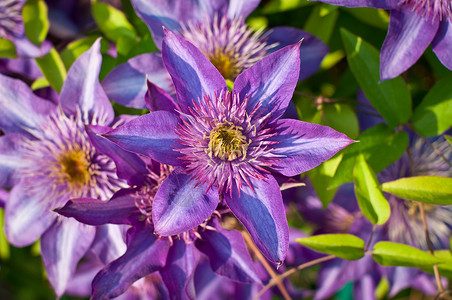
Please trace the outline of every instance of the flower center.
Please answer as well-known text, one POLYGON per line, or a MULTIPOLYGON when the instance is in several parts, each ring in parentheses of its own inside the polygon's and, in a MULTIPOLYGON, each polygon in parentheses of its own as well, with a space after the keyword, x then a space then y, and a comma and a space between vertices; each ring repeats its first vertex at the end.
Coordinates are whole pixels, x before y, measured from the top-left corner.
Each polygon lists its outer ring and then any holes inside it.
POLYGON ((214 156, 224 160, 232 161, 242 156, 244 160, 249 144, 250 144, 242 132, 242 127, 237 126, 230 122, 226 121, 223 123, 218 123, 216 127, 212 129, 209 135, 210 140, 206 151, 210 157, 214 156))
POLYGON ((90 173, 88 169, 89 167, 89 163, 87 159, 85 154, 81 151, 73 151, 61 154, 58 160, 60 164, 63 177, 67 181, 72 184, 77 185, 84 185, 88 183, 90 178, 90 173))
POLYGON ((208 53, 208 58, 212 64, 216 67, 222 76, 227 79, 232 79, 236 77, 237 76, 240 69, 237 66, 237 59, 234 59, 231 54, 225 53, 219 50, 215 51, 215 53, 209 54, 208 53))
POLYGON ((400 5, 405 5, 409 7, 414 11, 426 18, 431 19, 439 18, 439 20, 444 20, 448 19, 452 22, 452 1, 448 0, 400 0, 400 5))

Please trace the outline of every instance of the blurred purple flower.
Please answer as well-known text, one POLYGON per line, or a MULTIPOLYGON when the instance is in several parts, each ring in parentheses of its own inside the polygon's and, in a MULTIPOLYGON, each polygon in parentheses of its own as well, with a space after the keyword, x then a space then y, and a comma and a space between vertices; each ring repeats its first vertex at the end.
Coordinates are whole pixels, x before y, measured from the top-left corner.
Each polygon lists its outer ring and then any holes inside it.
POLYGON ((51 45, 48 41, 44 41, 39 47, 29 41, 25 34, 25 29, 22 16, 22 8, 26 1, 24 0, 2 0, 0 3, 0 38, 7 39, 13 42, 16 48, 17 55, 20 57, 38 57, 46 54, 51 49, 51 45))
MULTIPOLYGON (((289 45, 294 44, 303 39, 301 62, 302 67, 299 76, 299 80, 304 79, 316 72, 323 58, 328 52, 328 47, 321 41, 312 35, 299 29, 287 27, 279 27, 273 28, 266 32, 262 30, 255 32, 246 25, 244 19, 256 8, 260 1, 227 0, 177 1, 173 2, 163 1, 133 0, 132 3, 137 13, 146 23, 150 29, 157 47, 161 49, 163 34, 162 26, 181 35, 204 53, 214 66, 219 70, 223 77, 232 81, 242 72, 267 55, 289 45)), ((171 95, 175 93, 169 77, 164 68, 158 53, 151 53, 138 56, 117 67, 102 82, 108 96, 117 103, 138 108, 144 108, 143 97, 146 91, 146 74, 150 81, 156 84, 171 95)))
POLYGON ((29 245, 41 238, 41 252, 48 277, 57 295, 61 296, 78 262, 101 233, 93 227, 59 216, 51 210, 63 205, 68 199, 81 196, 106 199, 120 188, 126 186, 126 182, 118 178, 113 161, 96 150, 92 144, 85 129, 85 124, 110 124, 114 119, 113 109, 97 79, 101 64, 100 43, 98 39, 89 51, 81 55, 69 71, 60 95, 59 104, 34 95, 28 86, 19 80, 0 75, 0 128, 6 134, 0 137, 0 187, 12 188, 6 201, 5 214, 5 231, 10 244, 21 247, 29 245))
POLYGON ((332 0, 310 0, 313 1, 319 1, 335 5, 340 5, 348 7, 372 7, 390 10, 390 21, 387 35, 382 47, 380 57, 380 76, 381 80, 385 80, 393 78, 401 74, 413 65, 420 57, 430 44, 438 58, 445 67, 452 70, 452 2, 448 0, 332 0))
POLYGON ((174 166, 173 172, 162 184, 154 200, 152 215, 156 233, 166 236, 177 235, 198 225, 212 214, 221 197, 250 233, 259 248, 269 260, 278 263, 283 262, 288 245, 288 229, 279 186, 267 168, 271 168, 287 176, 297 175, 318 165, 352 142, 348 137, 328 127, 292 120, 278 120, 287 107, 298 80, 299 66, 299 44, 288 46, 265 57, 237 77, 232 92, 228 92, 225 80, 205 56, 189 42, 167 30, 163 42, 162 51, 163 61, 173 80, 177 94, 178 104, 164 91, 149 82, 149 94, 154 95, 147 98, 149 107, 161 109, 133 120, 105 135, 109 139, 123 148, 152 158, 161 163, 174 166))

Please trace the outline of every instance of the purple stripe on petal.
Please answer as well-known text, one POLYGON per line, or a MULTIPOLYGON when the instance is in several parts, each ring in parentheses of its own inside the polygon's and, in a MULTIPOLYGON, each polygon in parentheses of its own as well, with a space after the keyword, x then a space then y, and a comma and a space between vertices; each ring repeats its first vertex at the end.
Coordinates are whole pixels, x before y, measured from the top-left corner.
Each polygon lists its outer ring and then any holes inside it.
POLYGON ((116 163, 118 177, 126 180, 130 186, 138 185, 138 186, 142 184, 148 172, 145 164, 138 155, 124 150, 114 143, 101 135, 110 131, 111 131, 111 128, 98 125, 88 125, 84 127, 92 143, 98 151, 110 157, 116 163))
POLYGON ((171 94, 175 93, 171 79, 163 64, 162 58, 160 53, 146 53, 130 59, 129 61, 114 68, 105 78, 101 84, 110 99, 124 106, 142 109, 146 108, 144 98, 147 91, 146 82, 146 77, 152 82, 171 94))
POLYGON ((21 247, 29 245, 36 241, 55 221, 58 215, 51 211, 51 202, 46 198, 49 192, 45 187, 37 191, 28 189, 29 185, 25 182, 21 180, 11 191, 5 209, 5 231, 8 241, 13 245, 17 247, 21 247))
POLYGON ((177 235, 189 230, 199 225, 212 214, 219 202, 219 198, 217 189, 213 188, 206 192, 206 187, 195 180, 191 180, 191 176, 180 172, 180 169, 175 169, 162 184, 159 189, 154 198, 152 210, 152 216, 156 233, 165 236, 177 235))
POLYGON ((376 287, 380 279, 378 275, 378 281, 377 281, 373 278, 372 274, 366 274, 354 284, 353 294, 356 299, 364 299, 375 300, 377 299, 376 294, 376 287))
POLYGON ((90 49, 81 55, 73 64, 69 70, 60 94, 60 103, 66 113, 70 115, 76 114, 79 108, 83 114, 88 114, 90 120, 83 120, 87 123, 91 123, 91 119, 95 117, 100 119, 100 124, 106 125, 112 122, 114 115, 113 109, 99 81, 99 74, 102 61, 102 57, 100 51, 100 39, 97 39, 90 49))
POLYGON ((0 129, 6 133, 18 133, 30 135, 29 130, 34 130, 42 123, 46 121, 48 115, 56 109, 56 105, 46 100, 36 96, 26 84, 20 80, 11 78, 0 74, 0 129))
POLYGON ((300 69, 300 43, 284 47, 284 48, 268 55, 240 74, 237 78, 234 84, 233 91, 239 94, 241 99, 245 99, 246 96, 251 96, 246 110, 249 112, 258 104, 262 105, 260 109, 265 113, 274 112, 270 120, 274 120, 281 116, 285 111, 292 96, 298 80, 300 69))
POLYGON ((105 224, 107 225, 96 226, 96 233, 92 244, 90 249, 104 265, 105 265, 117 258, 125 253, 126 249, 126 245, 123 236, 123 227, 111 224, 105 224))
POLYGON ((269 140, 279 141, 275 146, 274 154, 280 155, 277 165, 272 168, 286 176, 294 176, 309 170, 317 166, 322 162, 329 159, 340 150, 354 141, 348 138, 345 134, 338 132, 329 127, 290 119, 278 120, 276 123, 276 130, 278 134, 269 140))
POLYGON ((119 145, 123 149, 147 156, 163 164, 176 165, 182 164, 181 160, 177 159, 182 155, 173 148, 178 146, 179 136, 175 133, 175 129, 180 120, 175 114, 165 111, 157 111, 139 117, 134 119, 104 135, 108 139, 119 145))
POLYGON ((241 18, 245 19, 259 4, 261 0, 249 0, 245 1, 241 0, 229 0, 229 3, 227 15, 229 19, 241 18))
POLYGON ((165 35, 162 46, 162 53, 163 61, 173 81, 177 94, 178 102, 184 112, 188 106, 192 106, 192 102, 203 98, 205 94, 213 97, 214 93, 218 93, 227 88, 226 83, 223 77, 202 52, 189 42, 168 30, 165 30, 165 35))
POLYGON ((133 189, 122 189, 114 194, 110 201, 103 201, 98 199, 86 198, 81 198, 69 200, 64 207, 56 209, 55 212, 67 217, 72 217, 80 222, 91 225, 102 225, 110 223, 115 224, 132 224, 137 221, 141 214, 135 204, 136 199, 134 196, 137 190, 133 189))
POLYGON ((372 7, 377 8, 388 9, 397 8, 400 4, 400 0, 309 0, 312 1, 319 1, 330 4, 334 5, 350 7, 372 7))
POLYGON ((147 108, 152 112, 153 111, 163 110, 174 113, 179 109, 176 103, 170 95, 164 90, 160 88, 155 84, 147 79, 147 88, 148 90, 145 96, 145 100, 147 108))
POLYGON ((300 58, 301 62, 300 74, 299 75, 299 80, 302 80, 310 76, 318 70, 323 59, 329 51, 328 46, 315 36, 309 33, 295 28, 287 27, 276 27, 269 30, 266 42, 270 44, 277 43, 279 44, 270 50, 273 52, 289 45, 297 43, 302 39, 300 50, 301 54, 300 58))
POLYGON ((92 300, 101 300, 113 298, 118 296, 125 292, 134 282, 143 277, 162 268, 165 264, 170 244, 168 240, 162 240, 155 238, 152 227, 132 227, 128 232, 128 245, 127 250, 123 256, 112 262, 99 272, 94 279, 92 285, 93 289, 92 300))
POLYGON ((452 71, 452 25, 451 21, 444 20, 440 23, 438 31, 432 43, 433 50, 443 65, 452 71))
POLYGON ((72 219, 59 218, 57 222, 44 233, 41 240, 41 252, 48 278, 54 289, 58 297, 62 296, 66 288, 68 282, 74 273, 78 262, 85 254, 89 248, 95 236, 95 227, 82 224, 72 219))
POLYGON ((285 258, 289 244, 289 235, 287 221, 285 211, 279 186, 275 179, 271 176, 264 180, 260 180, 250 177, 248 179, 253 189, 245 185, 240 189, 240 196, 235 186, 232 190, 232 197, 227 193, 225 197, 226 202, 231 210, 238 219, 247 229, 254 241, 256 245, 267 258, 276 263, 282 263, 285 258))
POLYGON ((20 153, 17 148, 17 143, 21 138, 21 136, 17 134, 9 134, 4 136, 0 136, 0 187, 11 188, 17 180, 14 176, 14 171, 20 168, 25 164, 21 157, 20 153))
POLYGON ((189 281, 192 276, 199 259, 199 252, 195 247, 193 243, 185 243, 185 241, 176 239, 170 249, 168 255, 166 265, 159 271, 168 290, 171 299, 188 299, 185 289, 189 281))
POLYGON ((380 58, 380 76, 381 80, 385 80, 393 78, 410 68, 419 58, 433 39, 438 29, 439 23, 438 19, 429 20, 416 13, 407 8, 399 10, 391 10, 390 15, 390 21, 387 35, 381 49, 380 58))
POLYGON ((217 223, 216 230, 206 230, 200 234, 202 238, 196 241, 196 247, 209 257, 210 264, 213 270, 216 274, 221 275, 242 283, 261 283, 261 281, 253 266, 253 262, 241 233, 235 230, 225 230, 217 223))

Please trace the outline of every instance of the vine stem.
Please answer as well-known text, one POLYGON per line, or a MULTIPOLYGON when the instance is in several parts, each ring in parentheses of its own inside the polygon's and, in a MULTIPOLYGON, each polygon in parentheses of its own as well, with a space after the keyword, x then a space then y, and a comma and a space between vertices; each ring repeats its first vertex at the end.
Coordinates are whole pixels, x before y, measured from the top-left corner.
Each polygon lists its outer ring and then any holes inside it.
MULTIPOLYGON (((431 254, 434 255, 434 251, 432 242, 431 241, 428 229, 425 213, 424 206, 422 202, 419 202, 419 207, 423 224, 426 238, 429 249, 431 254)), ((436 282, 438 291, 438 295, 444 293, 444 289, 442 285, 438 267, 437 265, 434 265, 433 268, 436 282)))
MULTIPOLYGON (((266 270, 271 277, 272 278, 271 282, 276 279, 277 279, 278 275, 269 264, 268 262, 257 247, 256 246, 252 240, 248 232, 242 231, 242 234, 246 242, 253 252, 257 258, 263 265, 266 270)), ((281 281, 278 281, 277 285, 283 296, 285 300, 291 300, 291 298, 281 281)))
POLYGON ((272 280, 252 299, 256 300, 259 299, 267 290, 275 285, 277 285, 281 284, 283 279, 298 271, 326 261, 331 260, 337 257, 338 256, 333 255, 329 255, 311 261, 306 263, 304 263, 283 273, 274 277, 272 275, 272 280))

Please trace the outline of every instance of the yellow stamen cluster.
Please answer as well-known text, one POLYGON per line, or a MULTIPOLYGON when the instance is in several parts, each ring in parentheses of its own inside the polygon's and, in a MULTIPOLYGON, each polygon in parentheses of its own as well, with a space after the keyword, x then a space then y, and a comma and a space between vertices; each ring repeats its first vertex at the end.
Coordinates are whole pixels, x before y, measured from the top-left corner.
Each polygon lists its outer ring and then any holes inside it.
POLYGON ((210 131, 209 138, 210 140, 206 152, 210 157, 214 156, 222 160, 232 161, 240 157, 246 158, 247 149, 250 143, 251 142, 247 142, 246 136, 244 136, 242 132, 243 128, 237 126, 230 122, 226 121, 222 123, 218 123, 216 127, 210 131))
POLYGON ((86 157, 86 154, 82 151, 73 151, 62 153, 58 160, 61 169, 61 179, 67 182, 75 187, 80 187, 85 185, 90 181, 89 163, 86 157))
POLYGON ((237 66, 237 60, 233 57, 233 53, 228 54, 218 50, 213 54, 207 54, 210 61, 219 71, 222 76, 226 79, 233 81, 240 72, 237 66))

